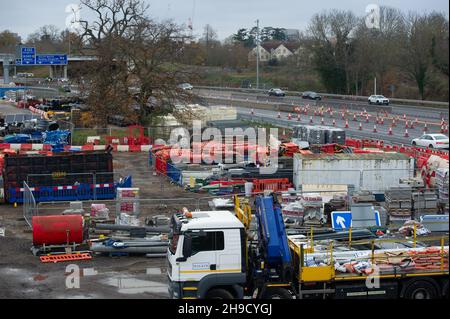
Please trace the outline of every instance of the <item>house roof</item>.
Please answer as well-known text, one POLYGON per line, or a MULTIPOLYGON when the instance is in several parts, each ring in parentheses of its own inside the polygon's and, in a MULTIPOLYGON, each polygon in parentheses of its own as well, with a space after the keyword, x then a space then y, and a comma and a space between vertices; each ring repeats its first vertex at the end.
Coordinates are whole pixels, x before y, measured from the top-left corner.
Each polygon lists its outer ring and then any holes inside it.
POLYGON ((300 45, 299 43, 293 42, 288 42, 275 41, 271 42, 266 42, 261 44, 262 47, 266 50, 270 52, 272 51, 270 50, 274 50, 277 48, 281 45, 283 45, 292 52, 294 52, 300 45))

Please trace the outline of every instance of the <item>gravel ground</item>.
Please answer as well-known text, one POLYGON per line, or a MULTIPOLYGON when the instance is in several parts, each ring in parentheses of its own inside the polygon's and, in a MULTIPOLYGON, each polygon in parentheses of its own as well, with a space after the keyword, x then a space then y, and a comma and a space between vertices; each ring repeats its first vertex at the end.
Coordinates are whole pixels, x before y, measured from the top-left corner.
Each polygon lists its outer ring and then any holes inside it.
MULTIPOLYGON (((79 288, 66 288, 66 280, 72 282, 73 269, 66 269, 69 263, 44 264, 40 262, 39 258, 32 255, 30 250, 32 243, 32 233, 25 222, 21 205, 16 208, 9 205, 0 204, 0 226, 6 229, 6 237, 0 237, 0 299, 7 298, 126 298, 168 298, 165 262, 164 258, 151 259, 143 257, 118 257, 96 256, 90 261, 78 261, 69 264, 78 265, 81 276, 79 288)), ((205 196, 186 192, 166 180, 152 174, 147 163, 148 155, 139 153, 114 153, 114 164, 118 174, 125 173, 133 176, 134 186, 141 189, 141 198, 152 199, 151 204, 141 204, 141 218, 163 213, 170 214, 180 207, 192 207, 193 198, 205 196), (172 200, 168 206, 164 201, 164 197, 172 200), (186 200, 180 198, 191 198, 186 200)), ((49 212, 61 213, 64 205, 58 205, 46 206, 49 212)), ((90 205, 86 204, 85 209, 90 205)))

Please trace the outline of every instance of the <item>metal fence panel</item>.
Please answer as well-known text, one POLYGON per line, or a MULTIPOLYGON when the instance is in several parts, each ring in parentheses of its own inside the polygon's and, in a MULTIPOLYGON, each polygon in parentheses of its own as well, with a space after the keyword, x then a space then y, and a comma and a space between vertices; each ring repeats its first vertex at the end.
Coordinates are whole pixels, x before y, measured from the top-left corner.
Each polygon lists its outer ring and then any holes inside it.
POLYGON ((37 209, 36 201, 33 194, 33 193, 30 188, 26 182, 24 182, 23 205, 23 216, 28 226, 32 227, 32 216, 36 215, 37 209))

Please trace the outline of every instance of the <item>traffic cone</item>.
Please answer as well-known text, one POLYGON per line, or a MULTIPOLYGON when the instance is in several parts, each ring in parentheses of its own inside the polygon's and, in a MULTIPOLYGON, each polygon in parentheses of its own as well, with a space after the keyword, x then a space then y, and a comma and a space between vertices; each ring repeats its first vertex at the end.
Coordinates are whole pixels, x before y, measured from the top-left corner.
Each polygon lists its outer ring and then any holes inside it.
POLYGON ((281 118, 281 113, 279 111, 277 117, 280 118, 281 118))
POLYGON ((291 116, 292 117, 290 112, 288 115, 288 120, 291 120, 291 116))
POLYGON ((428 131, 427 124, 426 122, 424 125, 424 127, 423 132, 427 132, 428 131))
POLYGON ((405 123, 405 129, 408 129, 409 128, 409 124, 407 120, 405 123))
POLYGON ((384 125, 384 117, 381 117, 381 121, 380 124, 383 125, 384 125))
POLYGON ((321 124, 324 125, 324 118, 322 116, 321 120, 321 124))
POLYGON ((342 120, 345 120, 345 113, 342 113, 342 120))
POLYGON ((300 123, 301 119, 300 112, 297 116, 297 121, 299 121, 300 123))
POLYGON ((346 120, 345 124, 345 128, 349 128, 348 120, 346 120))
POLYGON ((317 112, 318 111, 314 110, 314 116, 317 116, 317 112))
POLYGON ((442 135, 445 131, 445 126, 443 125, 441 125, 441 129, 440 132, 442 135))
POLYGON ((405 129, 404 137, 409 137, 408 130, 409 129, 405 129))
POLYGON ((388 135, 393 135, 392 128, 393 127, 389 127, 389 130, 388 135))
POLYGON ((369 123, 369 117, 370 116, 366 115, 366 123, 369 123))
POLYGON ((356 114, 354 114, 353 117, 353 121, 357 121, 356 114))
POLYGON ((310 116, 310 121, 311 125, 313 122, 313 118, 314 117, 310 116))
POLYGON ((411 120, 410 129, 414 129, 414 122, 412 121, 411 120))
POLYGON ((362 123, 360 123, 359 126, 359 130, 362 131, 362 123))
POLYGON ((251 115, 254 115, 254 109, 252 107, 251 111, 251 115))
POLYGON ((336 126, 336 122, 333 118, 333 126, 335 127, 336 126))
POLYGON ((404 114, 403 117, 404 120, 406 120, 406 114, 404 114))
POLYGON ((395 127, 396 126, 396 122, 394 117, 392 121, 392 126, 395 127))
POLYGON ((374 124, 373 133, 377 133, 377 129, 376 124, 375 126, 374 124))

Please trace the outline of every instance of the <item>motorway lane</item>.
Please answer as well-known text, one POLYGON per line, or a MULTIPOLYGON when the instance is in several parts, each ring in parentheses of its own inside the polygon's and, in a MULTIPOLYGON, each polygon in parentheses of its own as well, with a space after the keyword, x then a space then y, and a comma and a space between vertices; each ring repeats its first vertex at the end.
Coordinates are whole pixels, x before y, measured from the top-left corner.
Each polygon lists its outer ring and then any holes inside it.
MULTIPOLYGON (((358 101, 347 101, 332 99, 328 99, 318 102, 309 100, 305 100, 300 97, 289 96, 283 97, 270 97, 267 95, 225 91, 217 91, 202 89, 196 91, 200 96, 204 96, 230 98, 252 101, 267 101, 277 103, 283 103, 297 105, 303 105, 307 104, 311 105, 321 105, 330 106, 336 109, 354 106, 366 109, 370 114, 370 109, 374 107, 364 102, 358 101)), ((390 104, 392 111, 388 113, 401 117, 405 114, 414 120, 416 118, 426 120, 431 123, 431 122, 438 123, 443 117, 448 124, 449 118, 449 110, 444 108, 423 107, 413 106, 398 105, 390 104)))
MULTIPOLYGON (((371 120, 367 123, 363 120, 354 121, 348 119, 349 128, 345 128, 345 120, 342 120, 341 115, 335 115, 332 119, 327 113, 323 118, 325 126, 333 126, 333 119, 337 128, 345 129, 349 137, 369 139, 378 139, 393 144, 398 144, 411 145, 412 139, 423 135, 423 125, 417 126, 413 129, 408 129, 409 138, 404 136, 405 130, 404 126, 398 125, 392 128, 392 135, 389 135, 389 128, 391 123, 385 122, 384 125, 376 124, 371 120), (376 125, 377 133, 373 133, 374 125, 376 125), (359 125, 361 123, 363 128, 360 132, 359 125)), ((296 125, 302 124, 313 125, 321 125, 322 116, 313 116, 313 124, 310 124, 310 115, 301 115, 299 122, 296 114, 291 114, 291 120, 288 119, 288 113, 284 112, 280 112, 280 118, 278 118, 278 112, 269 110, 255 109, 252 114, 250 108, 240 107, 236 107, 239 117, 246 120, 259 121, 270 123, 277 126, 290 128, 296 125)))
POLYGON ((11 103, 10 102, 2 101, 0 99, 0 113, 4 115, 17 114, 33 114, 28 109, 24 109, 18 108, 11 103))

